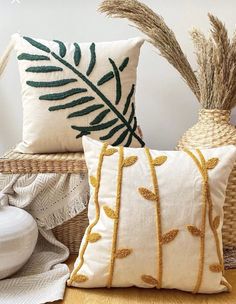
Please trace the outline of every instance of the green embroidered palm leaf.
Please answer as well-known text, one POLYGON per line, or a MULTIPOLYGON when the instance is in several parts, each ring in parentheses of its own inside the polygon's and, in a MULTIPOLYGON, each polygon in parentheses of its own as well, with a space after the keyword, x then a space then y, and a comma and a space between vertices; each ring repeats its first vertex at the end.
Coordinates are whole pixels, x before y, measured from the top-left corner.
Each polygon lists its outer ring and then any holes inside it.
POLYGON ((66 44, 58 40, 53 40, 58 46, 58 54, 52 51, 45 45, 29 37, 24 37, 24 39, 38 50, 42 51, 42 54, 31 54, 23 53, 18 56, 18 60, 25 60, 39 64, 28 67, 26 70, 33 77, 34 74, 41 75, 48 73, 61 72, 66 69, 73 73, 75 77, 57 80, 52 80, 53 74, 50 77, 50 81, 35 81, 31 79, 26 82, 29 86, 36 88, 65 88, 63 92, 56 92, 39 96, 39 100, 44 101, 60 101, 58 105, 49 106, 48 110, 51 112, 67 109, 75 109, 67 117, 67 119, 78 117, 86 116, 93 112, 97 115, 90 120, 89 125, 83 126, 71 125, 72 129, 78 131, 76 138, 98 131, 107 131, 105 135, 100 136, 100 140, 111 140, 114 135, 119 131, 119 137, 111 144, 116 145, 122 144, 129 147, 134 136, 141 146, 145 144, 137 133, 137 121, 135 115, 135 108, 132 99, 135 89, 135 84, 132 85, 121 112, 116 107, 122 99, 122 74, 129 62, 128 56, 118 65, 110 58, 108 58, 112 68, 94 84, 89 78, 96 66, 96 44, 92 42, 89 48, 90 52, 90 60, 87 69, 84 73, 79 70, 79 67, 82 56, 81 48, 78 43, 74 43, 74 48, 73 65, 65 59, 67 52, 66 44), (115 101, 113 102, 103 94, 100 88, 105 84, 113 79, 115 82, 115 101), (50 62, 53 57, 60 65, 51 65, 50 62), (74 88, 68 90, 66 87, 69 84, 75 84, 74 88), (112 112, 115 117, 110 120, 106 117, 112 112), (89 87, 91 94, 84 96, 89 87), (89 103, 94 100, 97 99, 102 102, 89 103), (75 99, 71 101, 66 100, 71 97, 75 99), (79 80, 83 87, 78 87, 79 80), (128 116, 128 111, 131 106, 130 114, 128 116), (45 63, 40 66, 40 62, 45 63), (83 96, 78 96, 83 92, 83 96))

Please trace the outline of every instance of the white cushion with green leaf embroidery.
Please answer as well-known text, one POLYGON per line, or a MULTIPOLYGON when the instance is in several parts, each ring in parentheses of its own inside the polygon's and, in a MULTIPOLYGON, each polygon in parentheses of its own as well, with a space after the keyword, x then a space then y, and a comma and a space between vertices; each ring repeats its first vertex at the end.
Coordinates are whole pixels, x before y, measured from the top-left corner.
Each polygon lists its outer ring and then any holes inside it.
POLYGON ((229 146, 206 150, 178 151, 157 151, 146 148, 133 148, 113 147, 83 136, 84 151, 90 179, 90 198, 88 214, 89 224, 81 244, 78 258, 68 283, 71 286, 84 288, 103 287, 128 287, 133 285, 145 288, 173 288, 198 293, 212 293, 230 290, 230 285, 223 276, 223 266, 222 241, 223 207, 228 177, 233 167, 236 156, 236 150, 235 146, 229 146))
POLYGON ((65 43, 57 40, 49 41, 25 37, 15 34, 13 37, 17 54, 20 72, 22 87, 23 115, 23 141, 17 146, 16 150, 25 153, 44 153, 78 151, 82 151, 81 136, 89 135, 96 139, 107 141, 112 144, 139 147, 144 145, 137 128, 137 120, 135 114, 134 96, 136 79, 136 72, 140 49, 144 39, 137 38, 120 41, 97 43, 65 43))

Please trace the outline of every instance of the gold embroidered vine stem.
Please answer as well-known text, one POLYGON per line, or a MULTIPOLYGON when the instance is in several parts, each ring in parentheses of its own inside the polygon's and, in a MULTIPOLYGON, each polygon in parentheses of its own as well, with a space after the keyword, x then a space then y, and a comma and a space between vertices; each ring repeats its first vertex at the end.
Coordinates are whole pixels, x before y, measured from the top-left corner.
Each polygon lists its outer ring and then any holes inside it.
POLYGON ((204 266, 205 258, 205 233, 206 223, 207 205, 207 199, 206 184, 204 180, 203 179, 202 185, 203 189, 202 198, 203 202, 202 211, 201 228, 200 243, 200 261, 198 277, 195 288, 194 287, 193 293, 198 293, 201 286, 203 275, 204 266))
POLYGON ((207 189, 206 188, 208 207, 208 214, 210 227, 212 231, 214 236, 217 254, 219 262, 219 263, 222 267, 222 271, 223 269, 223 260, 220 248, 220 243, 218 235, 216 230, 213 224, 213 205, 210 192, 208 177, 208 173, 206 167, 206 161, 201 151, 199 150, 197 150, 198 153, 201 160, 202 165, 206 172, 205 172, 207 183, 206 185, 207 189))
POLYGON ((199 266, 197 280, 195 286, 193 290, 193 293, 198 293, 199 290, 201 286, 203 275, 204 264, 205 258, 205 233, 206 223, 207 203, 207 185, 208 187, 207 180, 207 171, 206 167, 202 166, 196 156, 190 151, 186 149, 184 151, 191 157, 197 166, 200 172, 203 179, 202 184, 202 202, 203 200, 201 219, 201 224, 200 245, 200 253, 199 266))
POLYGON ((121 194, 122 180, 123 166, 124 156, 123 147, 119 147, 119 161, 118 166, 117 185, 117 190, 116 201, 115 214, 116 216, 114 220, 114 228, 113 232, 112 245, 111 256, 109 274, 108 279, 107 286, 109 289, 112 285, 115 261, 117 246, 118 227, 119 225, 119 216, 120 210, 121 194))
POLYGON ((208 189, 208 195, 209 213, 209 218, 210 226, 212 230, 215 240, 217 252, 218 257, 219 261, 219 262, 222 266, 222 270, 224 270, 224 261, 221 253, 220 244, 219 238, 216 230, 213 226, 213 206, 210 193, 209 186, 208 189))
POLYGON ((118 167, 117 184, 117 188, 115 214, 116 216, 114 220, 114 228, 113 232, 112 245, 111 256, 109 274, 107 283, 107 287, 110 288, 112 285, 114 269, 116 256, 117 246, 118 228, 119 224, 120 206, 121 200, 121 196, 122 180, 123 170, 124 154, 123 147, 119 146, 119 160, 118 167))
POLYGON ((160 203, 159 196, 159 192, 157 176, 154 164, 153 165, 153 160, 149 149, 145 147, 145 150, 148 160, 150 168, 152 179, 154 190, 154 192, 156 196, 156 222, 157 238, 158 256, 156 269, 157 273, 157 281, 158 283, 156 287, 161 289, 162 285, 162 280, 163 264, 162 243, 162 233, 161 216, 160 203))
POLYGON ((99 193, 101 176, 102 166, 105 152, 108 145, 107 143, 104 143, 100 152, 98 164, 96 177, 97 183, 94 192, 94 202, 96 210, 96 215, 95 219, 88 228, 86 234, 86 239, 82 249, 81 248, 80 255, 80 261, 78 265, 73 271, 71 274, 70 278, 67 283, 68 286, 71 286, 73 280, 77 273, 81 268, 84 262, 84 254, 87 248, 89 241, 89 236, 94 226, 98 223, 100 215, 99 197, 99 193))

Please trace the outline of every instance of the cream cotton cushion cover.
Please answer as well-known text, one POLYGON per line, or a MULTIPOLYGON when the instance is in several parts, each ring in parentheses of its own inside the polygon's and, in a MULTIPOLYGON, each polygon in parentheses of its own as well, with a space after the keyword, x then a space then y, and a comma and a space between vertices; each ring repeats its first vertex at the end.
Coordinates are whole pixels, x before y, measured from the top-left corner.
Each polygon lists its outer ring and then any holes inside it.
POLYGON ((230 290, 230 285, 223 276, 222 239, 221 231, 223 220, 223 208, 228 177, 232 169, 236 156, 236 150, 235 146, 229 146, 206 150, 186 151, 157 151, 146 148, 135 148, 112 147, 84 136, 83 142, 90 180, 89 225, 86 231, 74 269, 69 280, 68 285, 85 288, 98 287, 126 287, 134 285, 140 287, 173 288, 196 293, 213 293, 230 290))
POLYGON ((93 138, 103 140, 115 145, 121 144, 127 146, 140 147, 144 144, 138 133, 134 99, 137 65, 141 46, 144 40, 140 38, 136 38, 119 41, 95 43, 81 43, 77 42, 69 43, 56 40, 50 41, 21 36, 17 33, 12 37, 17 54, 22 88, 23 118, 23 138, 21 143, 17 146, 16 151, 26 153, 46 153, 82 151, 81 137, 88 134, 93 138))

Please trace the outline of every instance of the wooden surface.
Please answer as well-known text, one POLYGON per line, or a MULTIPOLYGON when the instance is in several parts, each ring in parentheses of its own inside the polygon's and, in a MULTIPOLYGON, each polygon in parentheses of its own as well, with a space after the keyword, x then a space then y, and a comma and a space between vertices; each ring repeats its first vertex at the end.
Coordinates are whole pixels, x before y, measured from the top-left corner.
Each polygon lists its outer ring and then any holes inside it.
MULTIPOLYGON (((236 304, 236 270, 227 270, 225 276, 234 289, 231 293, 225 293, 210 295, 194 295, 190 293, 173 290, 161 290, 149 289, 133 288, 90 289, 66 288, 65 296, 63 301, 57 301, 53 304, 140 304, 138 303, 147 304, 217 304, 236 304)), ((67 263, 71 269, 73 266, 75 256, 71 256, 67 262, 67 263)))

